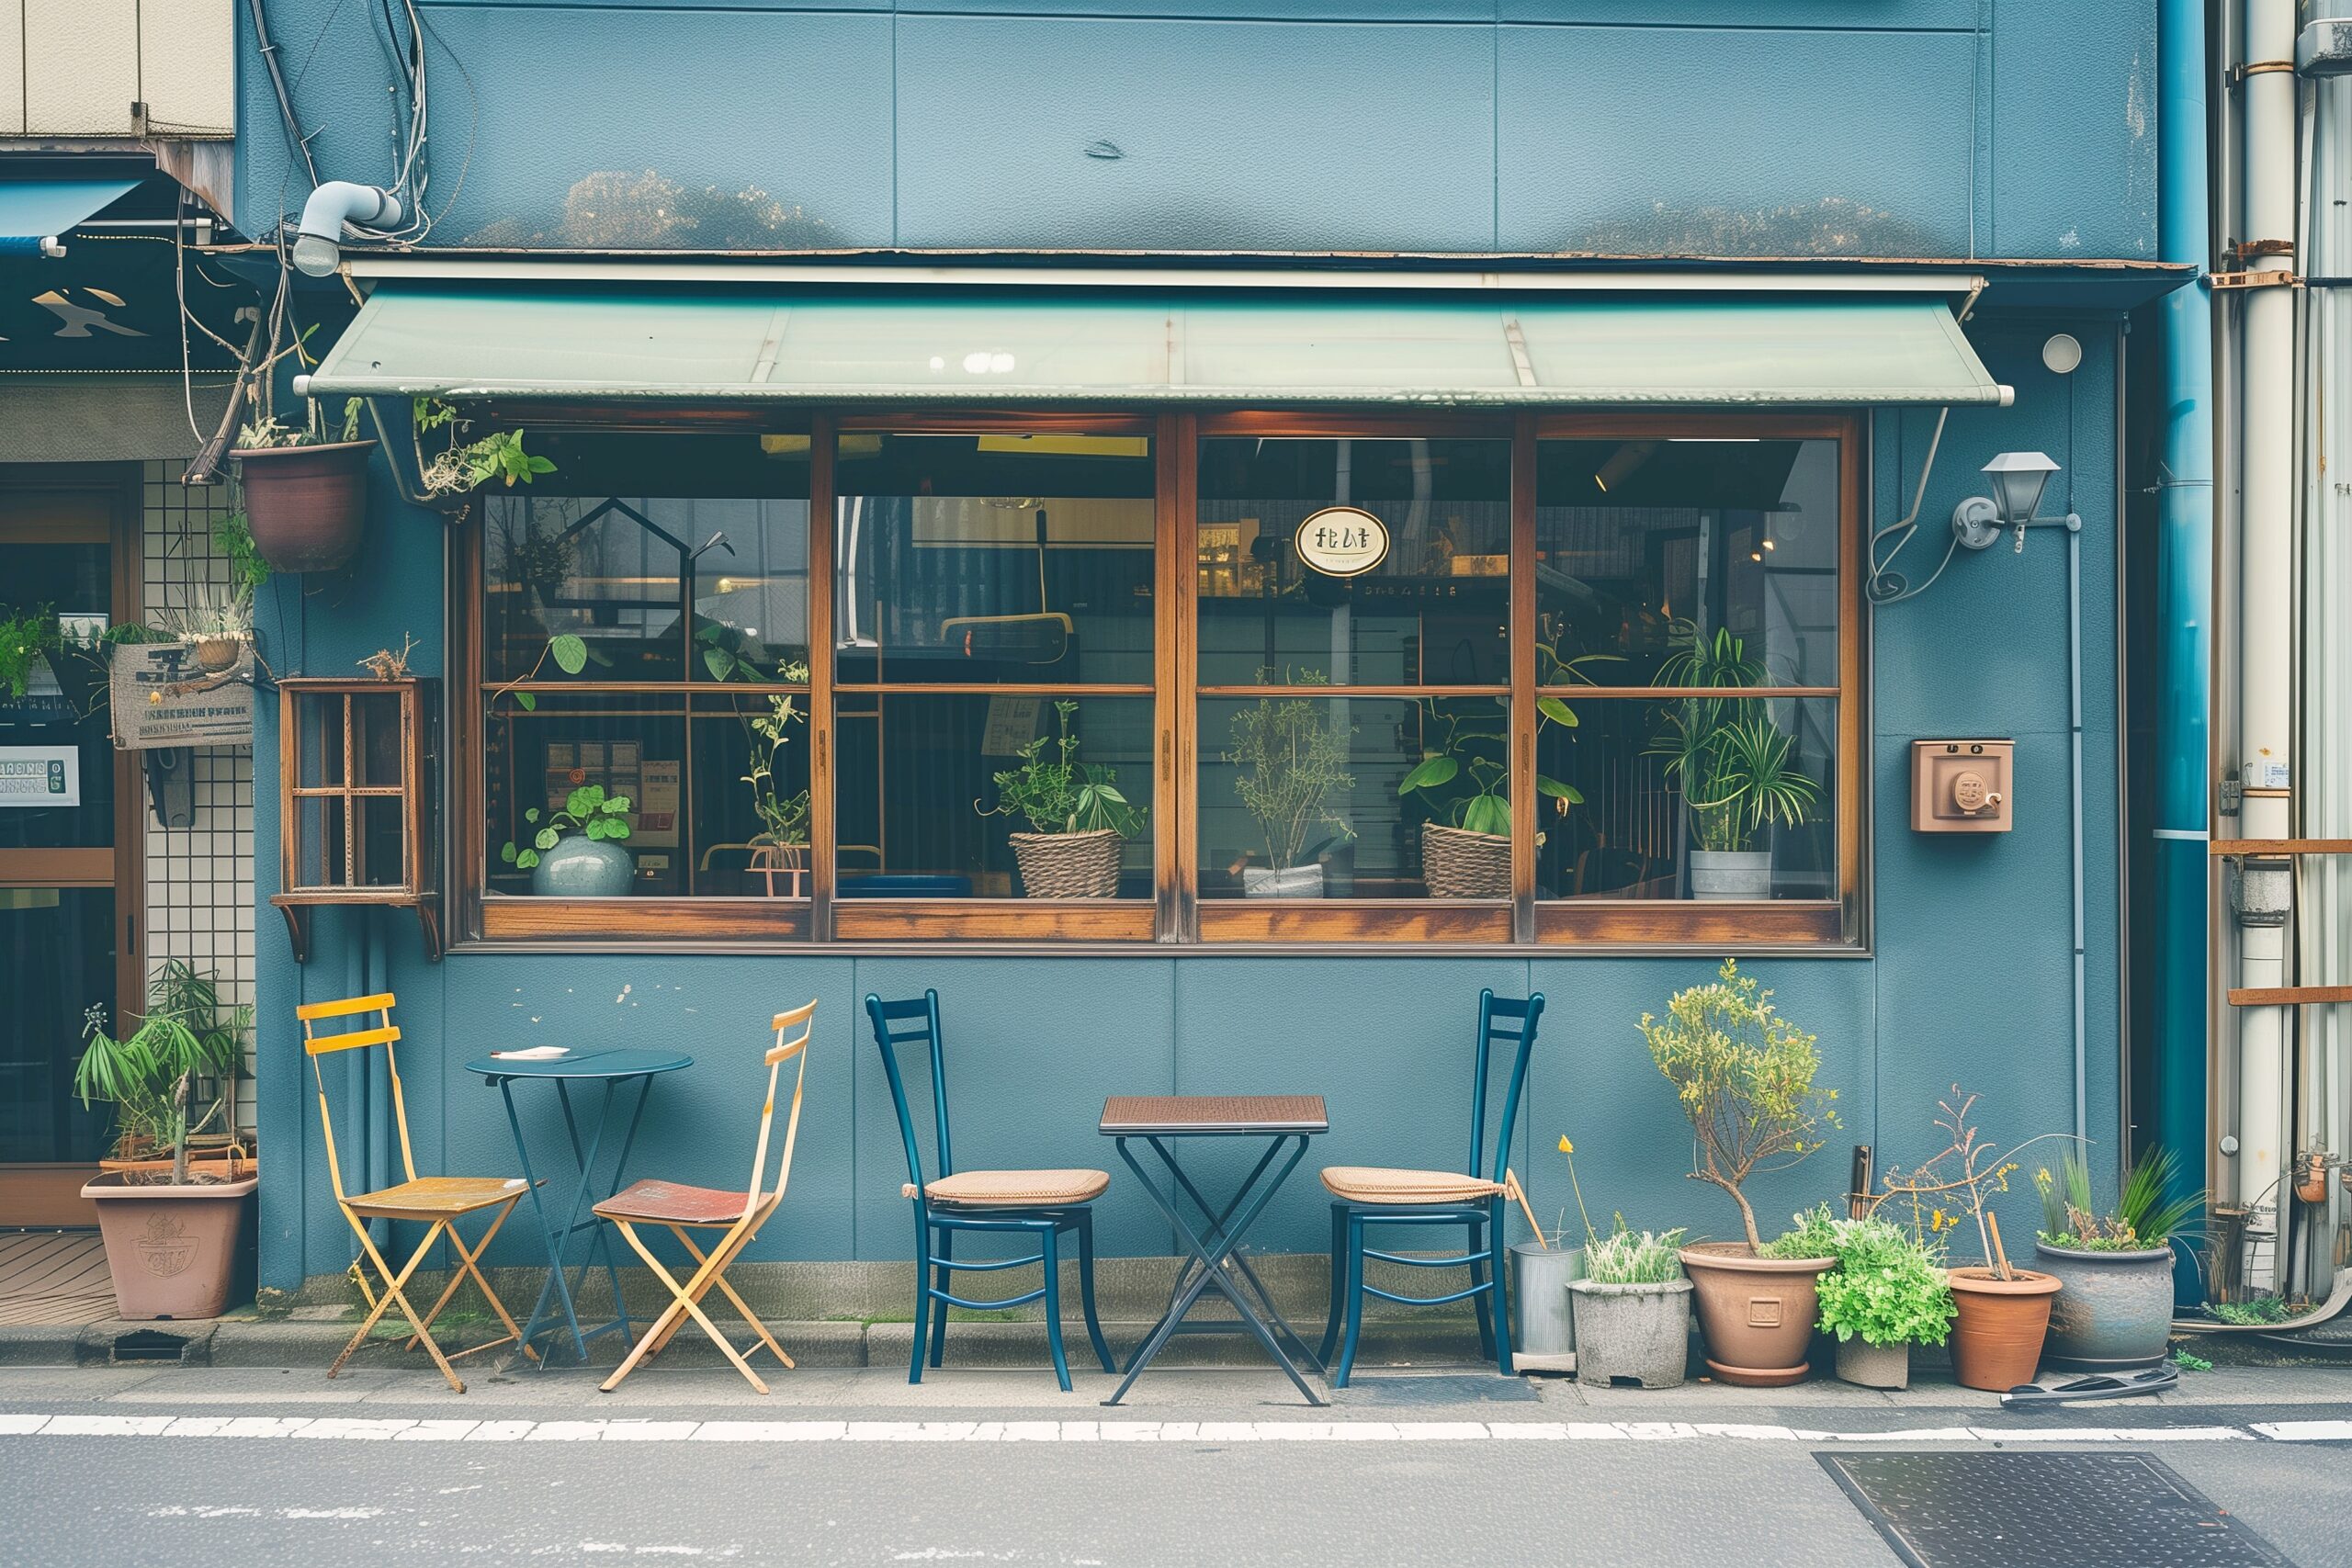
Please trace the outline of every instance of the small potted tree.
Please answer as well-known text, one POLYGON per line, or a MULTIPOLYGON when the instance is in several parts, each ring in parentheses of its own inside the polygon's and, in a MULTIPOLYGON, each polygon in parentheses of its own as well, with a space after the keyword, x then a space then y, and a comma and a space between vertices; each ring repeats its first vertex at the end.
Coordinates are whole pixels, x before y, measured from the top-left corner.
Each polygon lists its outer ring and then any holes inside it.
MULTIPOLYGON (((1261 826, 1268 863, 1263 867, 1243 865, 1241 877, 1246 897, 1289 898, 1322 897, 1324 866, 1308 853, 1309 836, 1317 826, 1328 825, 1338 840, 1354 837, 1351 826, 1326 804, 1333 794, 1347 795, 1356 781, 1347 770, 1351 728, 1325 716, 1319 701, 1305 697, 1266 698, 1234 712, 1225 761, 1240 769, 1235 789, 1242 806, 1261 826)), ((1296 684, 1322 684, 1319 673, 1300 672, 1296 684)), ((1271 680, 1272 671, 1261 671, 1261 680, 1271 680)))
POLYGON ((358 434, 364 402, 356 397, 347 401, 339 431, 325 431, 313 401, 309 424, 291 425, 269 416, 242 427, 232 457, 238 463, 249 534, 260 559, 277 570, 293 572, 330 571, 343 567, 357 550, 366 513, 367 468, 376 443, 358 434))
POLYGON ((215 1017, 210 981, 175 963, 151 987, 151 1007, 137 1029, 119 1040, 107 1032, 97 1009, 91 1013, 74 1089, 84 1103, 105 1099, 115 1105, 117 1132, 110 1166, 81 1190, 96 1205, 119 1316, 130 1319, 214 1317, 224 1308, 243 1230, 246 1202, 259 1181, 234 1133, 234 1089, 251 1010, 239 1009, 225 1021, 215 1017), (230 1137, 219 1158, 197 1158, 202 1130, 218 1117, 230 1137), (220 1091, 208 1108, 198 1105, 198 1086, 209 1082, 220 1091))
POLYGON ((1833 1222, 1831 1247, 1837 1265, 1818 1280, 1819 1328, 1838 1338, 1837 1371, 1840 1380, 1873 1389, 1900 1389, 1908 1387, 1910 1346, 1944 1344, 1955 1309, 1942 1269, 1928 1248, 1899 1225, 1874 1216, 1833 1222))
POLYGON ((2115 1204, 2104 1210, 2094 1202, 2089 1165, 2076 1149, 2064 1155, 2056 1178, 2045 1168, 2034 1175, 2044 1215, 2037 1241, 2037 1260, 2062 1286, 2051 1307, 2047 1353, 2052 1363, 2075 1371, 2101 1371, 2153 1365, 2165 1356, 2173 1313, 2174 1237, 2188 1229, 2203 1208, 2204 1191, 2177 1192, 2177 1160, 2170 1150, 2155 1147, 2123 1170, 2115 1204))
POLYGON ((520 846, 511 840, 502 846, 501 862, 532 874, 532 893, 543 897, 610 897, 628 895, 634 881, 634 860, 617 842, 629 837, 629 796, 607 795, 602 784, 590 784, 572 788, 562 809, 544 814, 536 806, 524 812, 526 824, 534 829, 529 842, 520 846))
MULTIPOLYGON (((1820 807, 1820 785, 1794 765, 1795 740, 1774 722, 1763 699, 1712 695, 1678 698, 1668 704, 1663 726, 1647 752, 1665 759, 1665 775, 1681 790, 1694 840, 1690 858, 1691 897, 1696 899, 1766 899, 1772 895, 1772 855, 1762 840, 1773 827, 1800 828, 1814 818, 1820 807)), ((1691 622, 1676 623, 1681 647, 1660 667, 1655 684, 1722 689, 1758 685, 1766 680, 1765 665, 1746 656, 1744 641, 1721 627, 1711 640, 1691 622)))
POLYGON ((1645 1013, 1639 1023, 1655 1063, 1672 1086, 1694 1133, 1698 1163, 1690 1177, 1723 1189, 1737 1206, 1746 1239, 1685 1246, 1680 1258, 1695 1286, 1697 1311, 1713 1373, 1725 1382, 1748 1386, 1776 1386, 1801 1381, 1810 1370, 1805 1355, 1816 1313, 1815 1280, 1833 1264, 1820 1229, 1805 1225, 1767 1247, 1743 1185, 1758 1171, 1783 1169, 1822 1146, 1821 1130, 1838 1126, 1834 1091, 1814 1087, 1819 1063, 1815 1038, 1789 1022, 1771 1004, 1771 994, 1726 959, 1715 981, 1676 993, 1663 1020, 1645 1013))
POLYGON ((1027 819, 1033 830, 1008 834, 1026 895, 1031 897, 1112 897, 1117 896, 1123 844, 1143 829, 1144 815, 1118 790, 1114 769, 1075 761, 1080 742, 1070 729, 1076 701, 1056 701, 1057 737, 1037 736, 1018 749, 1019 766, 992 775, 999 799, 993 807, 973 802, 979 815, 1018 817, 1027 819))
POLYGON ((1677 1257, 1684 1231, 1631 1233, 1620 1215, 1615 1232, 1589 1245, 1585 1250, 1585 1276, 1567 1286, 1576 1302, 1577 1376, 1580 1382, 1604 1386, 1626 1381, 1644 1388, 1671 1388, 1685 1382, 1691 1283, 1677 1257))

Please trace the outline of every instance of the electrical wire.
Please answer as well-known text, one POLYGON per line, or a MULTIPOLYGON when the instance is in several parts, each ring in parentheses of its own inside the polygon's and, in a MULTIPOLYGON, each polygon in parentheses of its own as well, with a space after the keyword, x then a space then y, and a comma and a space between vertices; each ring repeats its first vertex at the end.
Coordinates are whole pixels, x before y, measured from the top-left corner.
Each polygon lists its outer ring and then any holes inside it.
POLYGON ((1926 491, 1951 409, 1948 405, 1940 410, 1924 460, 1911 507, 1904 517, 1873 532, 1869 542, 1870 569, 1865 586, 1866 596, 1873 605, 1889 605, 1917 596, 1932 585, 1951 564, 1959 545, 1956 534, 1948 545, 1944 556, 1926 580, 1915 586, 1901 573, 1893 570, 1894 560, 1916 535, 1926 491), (1880 552, 1883 541, 1899 534, 1894 545, 1883 557, 1880 552))

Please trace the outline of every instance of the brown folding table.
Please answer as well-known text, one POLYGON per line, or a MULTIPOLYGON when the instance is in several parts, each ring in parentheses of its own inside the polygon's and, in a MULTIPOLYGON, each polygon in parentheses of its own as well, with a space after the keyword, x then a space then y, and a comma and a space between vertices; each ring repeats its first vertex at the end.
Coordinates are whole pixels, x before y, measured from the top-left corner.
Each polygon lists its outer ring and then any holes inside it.
POLYGON ((1132 1357, 1117 1391, 1103 1404, 1115 1405, 1171 1337, 1181 1333, 1252 1333, 1311 1405, 1327 1404, 1301 1375, 1292 1351, 1319 1376, 1325 1371, 1317 1357, 1283 1319, 1239 1247, 1248 1229, 1299 1163, 1312 1137, 1329 1131, 1324 1100, 1317 1095, 1114 1097, 1107 1099, 1099 1127, 1173 1226, 1187 1253, 1168 1310, 1132 1357), (1206 1138, 1264 1139, 1265 1150, 1225 1205, 1214 1205, 1182 1168, 1174 1152, 1178 1141, 1206 1138), (1231 1304, 1239 1321, 1188 1323, 1184 1317, 1204 1292, 1213 1288, 1231 1304), (1171 1180, 1166 1188, 1153 1179, 1129 1145, 1137 1140, 1154 1151, 1171 1180), (1182 1199, 1188 1199, 1206 1224, 1198 1228, 1184 1216, 1182 1199))

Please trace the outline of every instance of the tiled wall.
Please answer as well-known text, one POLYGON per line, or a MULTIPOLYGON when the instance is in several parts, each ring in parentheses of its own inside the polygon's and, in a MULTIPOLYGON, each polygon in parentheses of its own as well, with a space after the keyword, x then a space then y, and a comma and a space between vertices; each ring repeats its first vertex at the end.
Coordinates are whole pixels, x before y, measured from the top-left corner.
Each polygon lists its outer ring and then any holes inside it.
MULTIPOLYGON (((149 812, 145 833, 145 946, 151 973, 174 957, 213 975, 224 1010, 254 1000, 253 753, 250 747, 215 747, 193 751, 195 824, 188 829, 164 829, 149 812)), ((187 488, 178 483, 183 463, 149 462, 143 476, 141 605, 150 620, 162 609, 187 604, 191 587, 224 591, 230 581, 228 563, 214 549, 210 537, 211 518, 229 504, 227 487, 187 488)), ((249 1128, 255 1115, 251 1071, 240 1085, 239 1122, 249 1128)))

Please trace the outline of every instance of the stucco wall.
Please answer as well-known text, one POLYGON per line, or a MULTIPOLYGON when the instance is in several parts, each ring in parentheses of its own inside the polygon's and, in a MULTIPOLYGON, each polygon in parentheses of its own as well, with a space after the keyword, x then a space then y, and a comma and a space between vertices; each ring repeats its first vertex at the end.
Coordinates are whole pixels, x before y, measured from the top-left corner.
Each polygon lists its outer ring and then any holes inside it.
MULTIPOLYGON (((1519 1164, 1546 1220, 1569 1201, 1554 1142, 1568 1133, 1596 1218, 1617 1209, 1640 1226, 1686 1224, 1720 1235, 1735 1223, 1728 1202, 1684 1179, 1689 1137, 1634 1028, 1638 1014, 1711 970, 1711 960, 1566 955, 1523 959, 1166 956, 1037 959, 459 954, 428 966, 404 915, 379 917, 380 951, 359 941, 360 917, 320 910, 311 964, 299 968, 274 918, 260 928, 260 1096, 272 1167, 261 1211, 263 1283, 283 1286, 344 1268, 350 1242, 332 1207, 292 1004, 380 986, 399 993, 405 1087, 421 1163, 435 1170, 506 1174, 513 1161, 499 1100, 461 1063, 516 1039, 677 1044, 699 1059, 656 1091, 637 1168, 712 1185, 740 1184, 748 1163, 767 1016, 814 995, 822 1002, 790 1209, 752 1254, 760 1258, 896 1258, 910 1252, 900 1152, 876 1050, 860 1026, 859 998, 940 988, 946 1014, 961 1163, 1116 1165, 1092 1125, 1107 1093, 1303 1089, 1328 1095, 1334 1122, 1316 1162, 1446 1164, 1461 1157, 1476 991, 1542 989, 1553 999, 1534 1066, 1519 1164)), ((1897 1162, 1931 1153, 1934 1101, 1955 1077, 1981 1090, 1987 1131, 2007 1142, 2070 1126, 2073 1097, 2064 535, 2047 529, 2018 558, 2004 547, 1961 560, 1922 597, 1879 614, 1871 636, 1874 956, 1755 961, 1789 1014, 1816 1032, 1847 1129, 1806 1166, 1761 1184, 1759 1211, 1773 1217, 1841 1190, 1846 1145, 1867 1141, 1897 1162), (2017 738, 2016 831, 2006 836, 1921 837, 1907 830, 1906 742, 1936 734, 2017 738)), ((2119 1114, 2113 323, 2037 319, 1970 329, 1993 374, 2018 389, 2014 409, 1955 412, 1925 505, 1921 569, 1940 553, 1943 521, 1996 450, 2039 447, 2066 466, 2044 506, 2083 513, 2089 1126, 2110 1143, 2119 1114), (2063 325, 2084 340, 2085 362, 2070 379, 2042 370, 2039 344, 2063 325)), ((272 586, 288 644, 270 650, 280 671, 340 674, 374 649, 415 636, 421 672, 440 672, 443 525, 379 489, 364 549, 346 580, 272 586)), ((1907 506, 1933 414, 1882 415, 1873 438, 1873 505, 1882 524, 1907 506)), ((1301 1176, 1264 1220, 1256 1238, 1270 1249, 1319 1249, 1327 1225, 1311 1176, 1301 1176)), ((1122 1171, 1100 1210, 1107 1251, 1163 1253, 1169 1242, 1122 1171)), ((266 717, 256 747, 258 842, 276 841, 275 741, 266 717)), ((526 1261, 531 1243, 518 1232, 499 1244, 505 1261, 526 1261)), ((538 1134, 560 1137, 550 1101, 538 1102, 538 1134)))
MULTIPOLYGON (((634 0, 512 0, 505 5, 420 6, 441 46, 430 58, 434 242, 708 248, 795 245, 1595 252, 1633 254, 2154 257, 2155 254, 2154 0, 1998 6, 1987 0, 1702 0, 1669 7, 1612 0, 837 0, 648 4, 634 0)), ((367 8, 322 0, 273 0, 271 21, 322 176, 383 183, 390 174, 383 57, 367 8)), ((239 221, 256 233, 303 197, 243 8, 239 221)))

